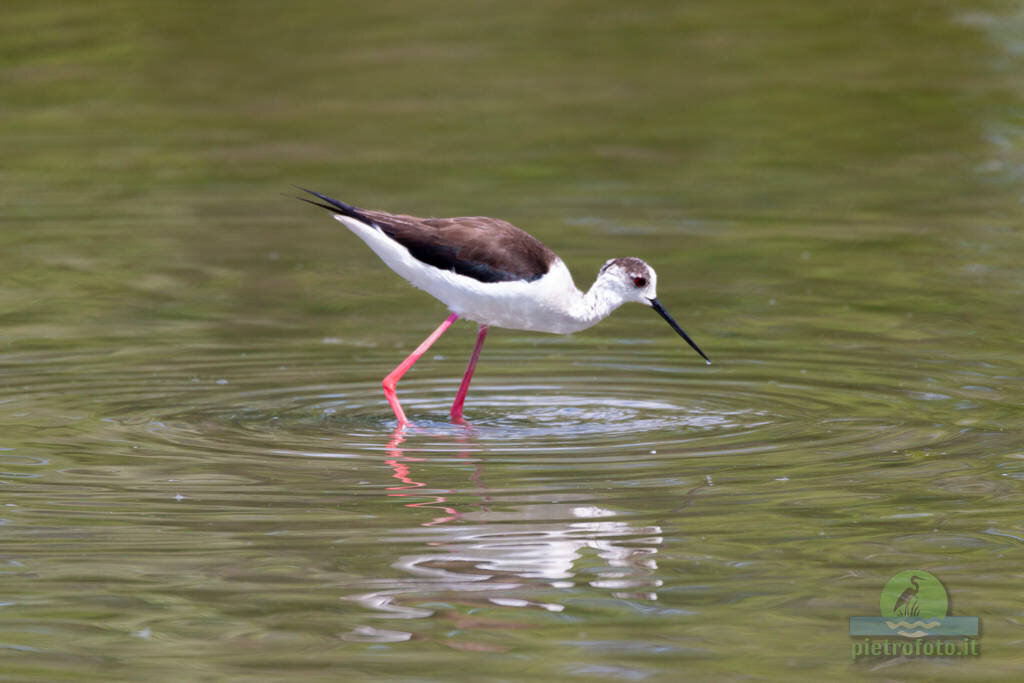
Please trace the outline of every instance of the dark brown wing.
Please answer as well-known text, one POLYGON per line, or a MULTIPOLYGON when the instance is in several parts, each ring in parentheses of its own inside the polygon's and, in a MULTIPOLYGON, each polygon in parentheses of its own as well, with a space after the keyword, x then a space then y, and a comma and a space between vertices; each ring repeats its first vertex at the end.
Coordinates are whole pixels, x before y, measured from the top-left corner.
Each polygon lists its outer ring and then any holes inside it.
POLYGON ((547 273, 556 256, 551 250, 526 232, 503 220, 486 217, 430 218, 426 219, 377 211, 361 211, 390 237, 407 248, 413 257, 434 267, 455 272, 485 282, 512 281, 516 280, 533 281, 547 273))
POLYGON ((392 239, 407 248, 415 259, 439 269, 448 270, 485 282, 513 281, 518 280, 533 281, 547 273, 557 257, 551 250, 526 232, 503 220, 485 217, 423 218, 370 210, 363 210, 314 191, 299 187, 327 203, 323 204, 299 197, 303 200, 337 214, 350 217, 379 228, 392 239))

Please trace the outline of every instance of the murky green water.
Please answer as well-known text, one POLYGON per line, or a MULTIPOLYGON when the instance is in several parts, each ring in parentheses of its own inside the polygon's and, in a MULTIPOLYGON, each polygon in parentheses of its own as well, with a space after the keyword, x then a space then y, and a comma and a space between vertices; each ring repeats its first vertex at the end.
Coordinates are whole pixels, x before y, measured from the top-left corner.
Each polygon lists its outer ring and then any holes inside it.
POLYGON ((1024 15, 1014 2, 554 3, 532 6, 463 1, 432 7, 385 1, 357 7, 325 3, 8 3, 0 27, 0 678, 7 680, 630 680, 1015 679, 1023 667, 1023 383, 1024 15), (445 317, 443 307, 399 280, 337 223, 286 196, 293 182, 367 206, 427 215, 490 214, 521 224, 561 254, 584 286, 609 256, 639 255, 659 269, 659 297, 716 362, 709 369, 652 313, 629 305, 598 327, 570 338, 494 330, 468 399, 466 429, 445 421, 475 329, 459 322, 399 385, 414 428, 398 434, 378 381, 445 317), (939 576, 952 597, 952 614, 981 617, 980 657, 851 659, 850 616, 878 616, 880 590, 894 573, 917 567, 939 576))

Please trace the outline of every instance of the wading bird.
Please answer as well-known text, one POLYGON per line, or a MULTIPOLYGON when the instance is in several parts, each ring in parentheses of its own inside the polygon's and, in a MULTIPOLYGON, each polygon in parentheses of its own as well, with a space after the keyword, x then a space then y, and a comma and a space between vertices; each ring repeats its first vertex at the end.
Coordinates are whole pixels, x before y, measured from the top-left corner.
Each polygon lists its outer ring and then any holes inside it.
POLYGON ((894 606, 893 614, 901 616, 915 616, 919 615, 919 606, 916 597, 920 589, 919 582, 922 578, 913 574, 909 580, 913 586, 905 589, 899 596, 894 606))
POLYGON ((425 218, 361 209, 306 188, 299 188, 322 201, 298 198, 327 210, 368 245, 393 270, 415 286, 434 296, 446 305, 451 313, 419 347, 382 380, 384 393, 401 427, 409 423, 396 395, 396 383, 459 317, 479 323, 477 340, 450 413, 452 422, 461 422, 465 399, 489 326, 565 334, 592 327, 625 302, 637 302, 652 308, 710 365, 710 360, 656 299, 656 273, 641 259, 632 257, 610 259, 601 268, 594 284, 585 294, 576 287, 567 266, 553 251, 524 231, 503 220, 485 217, 425 218))

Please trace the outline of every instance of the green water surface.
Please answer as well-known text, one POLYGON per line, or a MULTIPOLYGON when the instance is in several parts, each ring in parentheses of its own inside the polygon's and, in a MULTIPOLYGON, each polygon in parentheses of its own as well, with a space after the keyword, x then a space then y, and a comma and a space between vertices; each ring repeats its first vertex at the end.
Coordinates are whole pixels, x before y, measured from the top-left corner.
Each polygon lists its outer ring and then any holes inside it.
POLYGON ((1024 667, 1024 393, 1024 230, 1024 10, 1004 1, 491 2, 13 2, 0 15, 0 680, 410 680, 1018 680, 1024 667), (442 305, 405 284, 330 216, 291 199, 293 182, 363 206, 417 215, 496 215, 529 230, 560 254, 585 288, 608 257, 641 256, 659 270, 659 298, 715 362, 709 368, 651 311, 628 304, 599 326, 571 337, 492 330, 459 427, 445 420, 475 335, 471 324, 457 322, 398 386, 414 428, 398 432, 378 382, 447 315, 442 305), (915 568, 942 580, 954 615, 980 617, 979 656, 852 658, 849 616, 878 616, 879 595, 891 576, 915 568))

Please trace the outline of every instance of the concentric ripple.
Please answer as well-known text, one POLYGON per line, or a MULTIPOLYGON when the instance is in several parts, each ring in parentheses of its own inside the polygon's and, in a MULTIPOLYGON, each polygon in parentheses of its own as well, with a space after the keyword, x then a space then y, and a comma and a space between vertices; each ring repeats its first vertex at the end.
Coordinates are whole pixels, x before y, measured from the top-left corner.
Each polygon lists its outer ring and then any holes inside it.
MULTIPOLYGON (((470 392, 464 425, 452 425, 446 417, 462 371, 458 361, 442 359, 424 363, 399 384, 399 397, 413 424, 403 434, 432 450, 478 450, 543 453, 585 452, 591 457, 668 448, 694 456, 749 454, 813 442, 822 454, 850 452, 863 442, 875 450, 922 446, 950 435, 928 416, 929 409, 948 410, 957 398, 937 399, 926 391, 926 381, 899 365, 878 366, 866 358, 844 354, 808 360, 782 356, 729 359, 711 368, 681 364, 678 355, 626 348, 582 361, 565 361, 578 355, 538 358, 534 348, 506 350, 498 362, 482 368, 470 392)), ((390 368, 394 357, 381 351, 360 349, 339 365, 335 348, 328 354, 315 347, 286 353, 276 350, 234 353, 208 349, 189 355, 187 361, 142 369, 105 357, 77 361, 74 379, 61 378, 58 365, 27 379, 26 389, 0 408, 32 414, 35 420, 59 422, 97 416, 108 439, 144 438, 197 450, 310 453, 374 453, 386 448, 397 426, 380 388, 379 380, 390 368), (69 406, 82 406, 59 419, 32 408, 34 397, 49 404, 55 392, 64 393, 69 406)))
MULTIPOLYGON (((732 356, 722 348, 713 368, 681 363, 676 349, 631 345, 599 350, 565 342, 557 351, 505 342, 481 367, 467 402, 465 425, 446 419, 462 370, 462 359, 426 358, 399 385, 399 396, 414 425, 398 430, 378 382, 401 354, 375 348, 306 345, 241 350, 220 346, 75 355, 26 354, 5 358, 6 384, 0 394, 0 488, 9 494, 0 520, 19 581, 19 595, 33 591, 38 574, 64 578, 55 606, 79 595, 84 581, 103 588, 120 621, 134 608, 130 633, 181 641, 191 651, 228 634, 280 633, 279 615, 310 615, 332 642, 376 647, 419 642, 476 627, 481 614, 505 634, 538 615, 565 615, 581 624, 611 609, 616 622, 642 612, 676 625, 682 615, 714 625, 723 613, 704 610, 759 595, 792 602, 793 576, 811 576, 806 585, 833 587, 839 566, 856 566, 867 553, 935 564, 956 553, 1005 553, 1020 535, 1011 499, 1020 446, 1000 431, 1011 368, 904 362, 878 363, 869 352, 732 356), (964 446, 957 439, 987 419, 994 428, 964 446), (907 500, 901 492, 921 480, 928 494, 907 500), (997 457, 974 459, 974 449, 982 442, 997 457), (947 511, 964 509, 973 506, 951 526, 947 511), (139 598, 125 603, 126 586, 139 598)), ((97 605, 83 602, 82 613, 91 619, 97 605)), ((835 593, 830 604, 845 604, 846 593, 835 593)))

